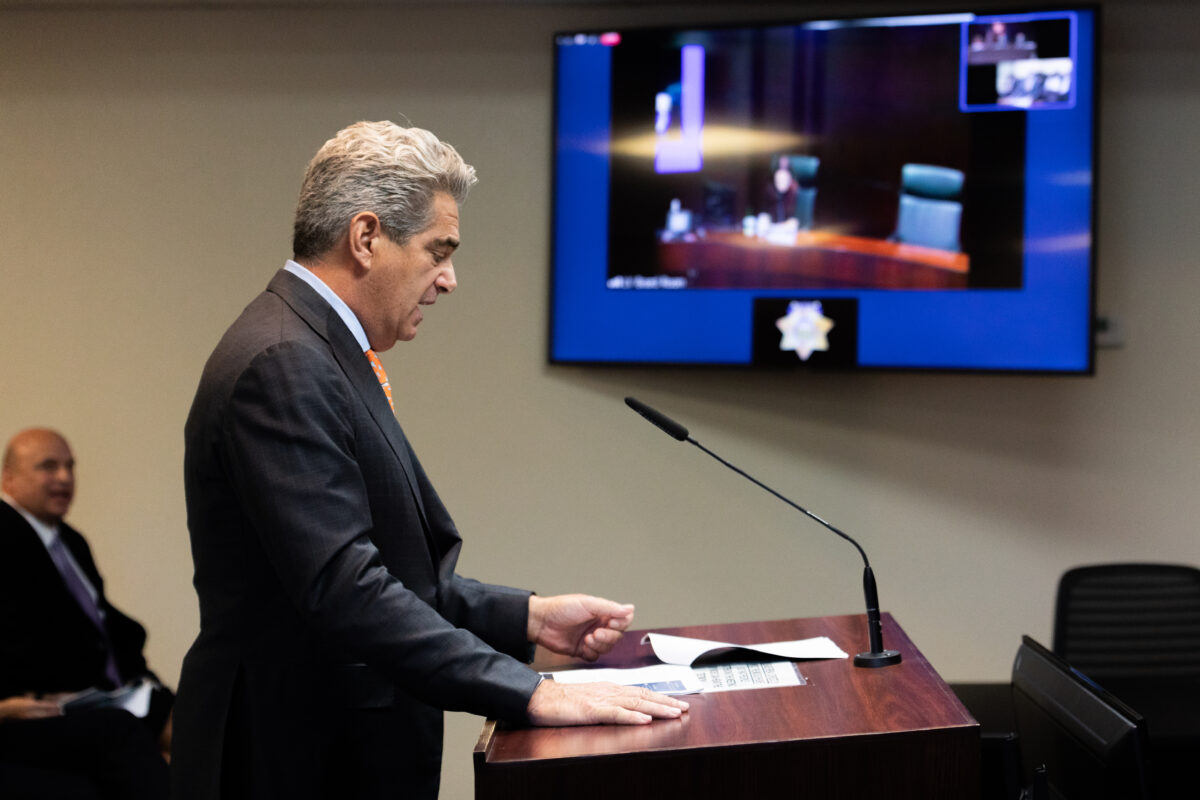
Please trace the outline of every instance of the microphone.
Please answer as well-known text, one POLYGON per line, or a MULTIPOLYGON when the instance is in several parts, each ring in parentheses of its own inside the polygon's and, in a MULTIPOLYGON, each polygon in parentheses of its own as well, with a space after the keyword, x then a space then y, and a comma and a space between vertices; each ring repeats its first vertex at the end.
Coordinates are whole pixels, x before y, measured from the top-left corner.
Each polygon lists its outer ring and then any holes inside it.
POLYGON ((856 667, 876 668, 901 663, 902 657, 898 651, 884 649, 876 581, 866 553, 857 541, 825 520, 779 493, 702 445, 689 434, 687 428, 658 411, 632 397, 625 397, 625 403, 643 417, 678 441, 685 441, 695 446, 722 464, 852 544, 858 551, 864 563, 863 585, 867 612, 869 651, 856 654, 854 661, 856 667))
POLYGON ((625 403, 639 414, 673 438, 680 441, 690 441, 688 430, 680 424, 672 420, 656 410, 632 397, 625 397, 625 403))

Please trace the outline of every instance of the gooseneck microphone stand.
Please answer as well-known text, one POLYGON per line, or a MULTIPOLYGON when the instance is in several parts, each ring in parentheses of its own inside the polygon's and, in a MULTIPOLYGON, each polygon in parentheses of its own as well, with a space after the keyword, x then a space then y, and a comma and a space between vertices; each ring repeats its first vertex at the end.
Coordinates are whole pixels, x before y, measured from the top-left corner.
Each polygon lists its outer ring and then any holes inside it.
POLYGON ((869 650, 858 654, 853 658, 856 667, 875 668, 901 663, 902 657, 898 651, 884 649, 876 581, 866 553, 857 541, 825 520, 781 494, 707 448, 691 437, 685 427, 632 397, 626 397, 625 401, 628 406, 676 440, 690 443, 720 463, 852 544, 857 549, 864 563, 863 584, 867 613, 869 650))

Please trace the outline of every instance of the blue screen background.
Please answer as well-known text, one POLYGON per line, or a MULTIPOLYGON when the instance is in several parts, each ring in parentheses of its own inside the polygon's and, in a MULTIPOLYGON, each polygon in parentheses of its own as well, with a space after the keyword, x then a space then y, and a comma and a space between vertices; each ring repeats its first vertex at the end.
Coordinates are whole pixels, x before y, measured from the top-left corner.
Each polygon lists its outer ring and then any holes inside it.
MULTIPOLYGON (((1027 113, 1024 284, 1019 290, 804 290, 803 297, 855 297, 859 304, 859 366, 870 368, 926 368, 1084 372, 1091 368, 1093 152, 1093 13, 1071 12, 1075 19, 1075 101, 1070 108, 974 113, 1027 113)), ((601 45, 558 44, 557 64, 551 360, 567 362, 713 364, 750 364, 753 299, 792 296, 795 292, 728 289, 608 289, 607 239, 612 48, 601 45)))

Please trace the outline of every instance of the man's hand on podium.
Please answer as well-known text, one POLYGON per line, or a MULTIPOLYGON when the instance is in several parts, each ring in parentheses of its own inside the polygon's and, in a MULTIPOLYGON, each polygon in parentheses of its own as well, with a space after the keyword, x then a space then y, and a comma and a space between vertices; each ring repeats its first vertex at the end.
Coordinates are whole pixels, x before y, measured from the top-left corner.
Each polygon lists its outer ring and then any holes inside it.
MULTIPOLYGON (((678 718, 689 705, 685 702, 638 687, 625 687, 610 683, 559 684, 552 680, 543 680, 529 701, 528 715, 532 724, 540 726, 557 726, 603 724, 644 724, 653 720, 678 718)), ((583 594, 573 594, 548 597, 530 596, 527 629, 528 640, 554 652, 593 661, 613 648, 633 620, 634 606, 583 594)))
POLYGON ((542 681, 530 699, 528 714, 530 722, 537 726, 561 726, 605 724, 635 725, 648 723, 655 719, 676 719, 689 708, 686 702, 639 687, 628 687, 610 683, 559 684, 549 678, 542 681))
POLYGON ((528 640, 554 652, 593 661, 613 648, 633 620, 634 606, 583 594, 572 594, 547 597, 530 596, 527 629, 528 640))

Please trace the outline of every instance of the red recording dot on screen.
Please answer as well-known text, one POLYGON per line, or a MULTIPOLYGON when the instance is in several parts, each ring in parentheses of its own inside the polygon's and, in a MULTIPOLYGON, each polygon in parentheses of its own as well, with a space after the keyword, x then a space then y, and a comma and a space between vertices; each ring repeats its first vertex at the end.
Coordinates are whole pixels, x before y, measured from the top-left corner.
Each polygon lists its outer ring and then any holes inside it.
POLYGON ((620 44, 621 38, 619 33, 615 32, 608 32, 600 35, 599 40, 600 44, 607 46, 614 46, 620 44))

